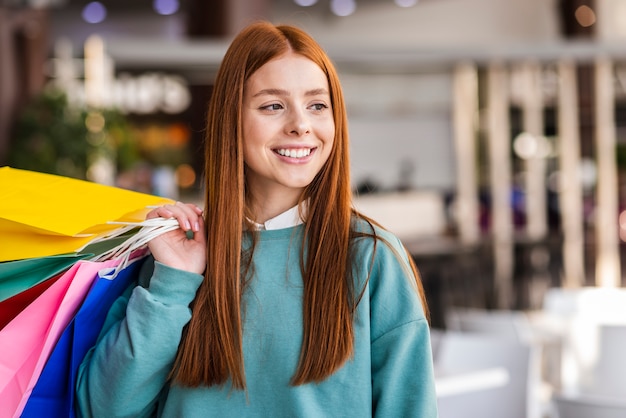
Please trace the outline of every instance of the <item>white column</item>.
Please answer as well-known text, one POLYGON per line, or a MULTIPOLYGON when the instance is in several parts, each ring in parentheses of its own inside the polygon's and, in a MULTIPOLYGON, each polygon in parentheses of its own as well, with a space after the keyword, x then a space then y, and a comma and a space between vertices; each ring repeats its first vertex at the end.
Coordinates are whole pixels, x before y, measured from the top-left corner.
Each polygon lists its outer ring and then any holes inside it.
POLYGON ((103 39, 96 35, 92 35, 85 41, 84 52, 85 58, 84 62, 85 70, 85 98, 87 105, 96 108, 101 108, 110 106, 112 85, 114 77, 114 68, 113 61, 108 57, 106 53, 103 39))
POLYGON ((596 221, 595 226, 597 247, 596 252, 596 286, 619 286, 621 278, 619 253, 617 181, 617 171, 615 151, 616 143, 616 130, 614 114, 613 62, 608 58, 602 57, 596 60, 595 67, 595 136, 598 172, 596 196, 596 221))
POLYGON ((574 62, 567 60, 561 60, 558 64, 559 87, 558 100, 558 126, 559 138, 558 142, 559 174, 559 201, 563 238, 563 286, 571 288, 583 286, 585 279, 584 254, 584 242, 582 188, 580 168, 580 144, 578 106, 578 96, 576 66, 574 62))
POLYGON ((525 201, 526 219, 526 234, 532 240, 539 240, 545 238, 547 231, 546 179, 546 149, 547 145, 544 135, 543 104, 541 85, 541 67, 538 62, 528 61, 520 65, 524 81, 523 101, 522 105, 523 117, 523 130, 534 139, 534 152, 525 159, 525 187, 526 197, 525 201))
POLYGON ((476 66, 472 63, 462 63, 456 66, 453 76, 453 107, 454 135, 456 155, 457 184, 456 201, 456 218, 459 238, 463 243, 472 244, 477 243, 480 237, 477 181, 476 154, 476 142, 478 103, 478 82, 476 66))
POLYGON ((509 112, 508 76, 506 67, 500 63, 491 63, 487 70, 487 103, 488 109, 487 132, 491 197, 491 223, 493 240, 494 260, 494 275, 498 307, 504 309, 511 308, 512 303, 513 249, 513 231, 511 207, 511 171, 510 152, 511 146, 509 112))

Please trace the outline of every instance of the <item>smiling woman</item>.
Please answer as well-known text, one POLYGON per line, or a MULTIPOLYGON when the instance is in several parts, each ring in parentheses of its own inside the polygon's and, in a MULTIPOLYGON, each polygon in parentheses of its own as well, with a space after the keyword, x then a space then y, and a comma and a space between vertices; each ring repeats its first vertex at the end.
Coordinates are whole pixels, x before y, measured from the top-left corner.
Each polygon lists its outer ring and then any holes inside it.
POLYGON ((205 156, 205 211, 191 204, 164 205, 149 212, 148 218, 175 218, 181 228, 153 239, 149 246, 155 262, 148 262, 137 286, 115 304, 96 347, 86 356, 79 373, 77 392, 82 416, 148 415, 197 417, 216 416, 360 416, 436 417, 437 413, 427 308, 421 282, 410 256, 398 238, 352 207, 347 119, 342 90, 334 66, 324 51, 309 35, 294 26, 277 26, 260 21, 244 29, 232 42, 218 72, 208 111, 205 156))
POLYGON ((333 145, 335 130, 327 78, 321 68, 312 61, 292 52, 288 52, 264 65, 249 78, 244 89, 243 123, 244 135, 244 158, 247 169, 247 183, 251 206, 256 222, 265 222, 297 204, 304 188, 309 185, 328 159, 333 145))

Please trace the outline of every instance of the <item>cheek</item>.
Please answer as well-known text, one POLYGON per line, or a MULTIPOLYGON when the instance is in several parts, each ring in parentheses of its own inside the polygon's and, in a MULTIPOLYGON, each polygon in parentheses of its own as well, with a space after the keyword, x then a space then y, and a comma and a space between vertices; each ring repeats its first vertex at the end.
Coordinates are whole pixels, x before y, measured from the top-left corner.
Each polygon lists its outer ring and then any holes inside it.
POLYGON ((317 129, 318 135, 322 138, 324 142, 332 144, 335 136, 335 126, 333 118, 329 118, 319 124, 317 129))
POLYGON ((254 156, 258 153, 254 152, 256 139, 254 136, 253 131, 251 131, 244 129, 243 136, 243 142, 242 147, 244 163, 248 165, 252 163, 254 165, 254 156))
POLYGON ((325 147, 328 151, 329 154, 330 152, 334 145, 335 135, 335 127, 334 123, 331 122, 327 124, 327 125, 324 129, 322 134, 324 139, 325 147))
POLYGON ((243 142, 244 158, 249 152, 253 152, 254 148, 259 146, 259 144, 263 142, 260 134, 264 131, 258 127, 260 126, 254 124, 254 121, 244 121, 243 126, 243 142))
POLYGON ((330 156, 333 152, 334 146, 334 142, 332 134, 327 141, 326 139, 323 149, 323 154, 322 158, 323 162, 323 165, 327 164, 330 158, 330 156))

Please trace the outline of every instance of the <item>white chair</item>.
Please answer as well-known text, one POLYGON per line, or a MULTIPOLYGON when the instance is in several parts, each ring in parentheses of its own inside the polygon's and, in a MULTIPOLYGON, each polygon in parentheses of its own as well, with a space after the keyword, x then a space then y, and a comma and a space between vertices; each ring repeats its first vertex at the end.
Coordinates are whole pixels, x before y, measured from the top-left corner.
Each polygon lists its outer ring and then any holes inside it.
POLYGON ((436 361, 438 354, 441 341, 445 335, 445 331, 441 329, 437 328, 431 328, 430 333, 430 337, 431 345, 433 360, 436 361))
MULTIPOLYGON (((609 387, 598 382, 602 378, 614 378, 619 367, 626 369, 619 353, 610 354, 616 343, 603 343, 601 339, 612 338, 607 335, 602 336, 604 326, 626 326, 626 289, 616 288, 583 287, 576 289, 553 288, 546 293, 543 308, 543 322, 549 324, 550 328, 561 335, 560 387, 567 392, 585 392, 598 393, 599 386, 609 387), (606 354, 603 350, 610 350, 606 354)), ((626 396, 626 385, 622 381, 621 385, 609 389, 620 393, 608 392, 609 395, 626 396)), ((624 344, 623 340, 617 344, 624 344)))
POLYGON ((448 309, 446 316, 446 323, 449 329, 461 332, 496 336, 512 342, 532 347, 529 360, 527 410, 527 418, 537 418, 544 415, 549 406, 550 399, 552 394, 552 384, 543 376, 542 367, 548 358, 544 358, 544 342, 536 335, 528 316, 525 312, 510 310, 488 310, 472 308, 456 308, 448 309))
POLYGON ((530 323, 525 313, 521 311, 505 310, 490 310, 471 308, 461 308, 458 307, 449 309, 446 315, 446 322, 448 330, 454 330, 464 332, 473 332, 490 334, 508 338, 521 343, 528 343, 532 342, 532 331, 530 323))
POLYGON ((444 396, 438 395, 439 418, 527 418, 528 408, 528 386, 532 348, 528 345, 486 334, 464 333, 447 331, 440 342, 435 367, 435 375, 468 375, 472 372, 506 370, 508 379, 502 384, 495 383, 492 388, 481 382, 482 388, 470 389, 465 393, 458 393, 444 396))
POLYGON ((354 207, 362 213, 374 219, 386 228, 393 232, 403 241, 407 241, 426 237, 430 238, 440 236, 445 232, 447 221, 445 216, 446 212, 444 199, 442 194, 437 192, 420 190, 421 191, 395 192, 368 194, 354 197, 354 207))
POLYGON ((557 418, 622 418, 626 417, 626 400, 587 395, 556 395, 553 399, 556 415, 557 418))
POLYGON ((626 358, 623 351, 626 347, 626 325, 600 325, 598 332, 598 348, 596 361, 591 371, 591 376, 590 380, 583 390, 588 393, 604 396, 626 399, 626 358))

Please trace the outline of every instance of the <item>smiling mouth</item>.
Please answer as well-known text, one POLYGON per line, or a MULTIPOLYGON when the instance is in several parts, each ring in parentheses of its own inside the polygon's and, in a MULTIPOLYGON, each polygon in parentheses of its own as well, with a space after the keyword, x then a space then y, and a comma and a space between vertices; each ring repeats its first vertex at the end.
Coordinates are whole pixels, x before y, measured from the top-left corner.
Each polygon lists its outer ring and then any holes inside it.
POLYGON ((313 149, 309 148, 299 148, 297 149, 276 149, 275 152, 280 155, 285 157, 294 158, 302 158, 306 157, 310 155, 313 149))

